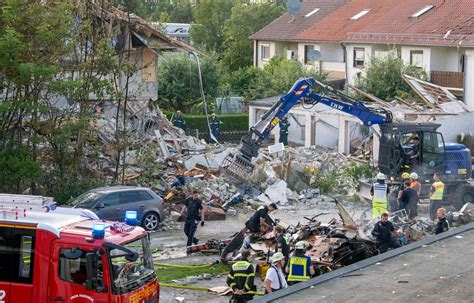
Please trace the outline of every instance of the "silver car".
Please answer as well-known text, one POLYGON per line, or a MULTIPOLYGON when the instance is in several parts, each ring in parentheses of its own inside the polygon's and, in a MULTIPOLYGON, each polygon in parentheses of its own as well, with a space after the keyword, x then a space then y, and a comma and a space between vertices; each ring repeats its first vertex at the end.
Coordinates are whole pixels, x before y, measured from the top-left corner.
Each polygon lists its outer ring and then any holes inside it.
POLYGON ((164 219, 165 213, 165 207, 162 198, 148 188, 124 186, 111 186, 93 189, 77 197, 72 203, 73 207, 89 209, 98 215, 99 218, 114 221, 124 221, 126 211, 137 211, 138 215, 138 219, 142 227, 149 231, 157 229, 160 222, 164 219))

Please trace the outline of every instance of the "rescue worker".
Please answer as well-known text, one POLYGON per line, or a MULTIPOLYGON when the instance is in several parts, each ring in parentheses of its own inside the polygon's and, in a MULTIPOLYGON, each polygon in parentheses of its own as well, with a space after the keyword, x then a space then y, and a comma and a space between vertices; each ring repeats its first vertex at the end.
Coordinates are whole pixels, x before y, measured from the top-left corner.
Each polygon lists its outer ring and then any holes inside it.
POLYGON ((439 234, 443 232, 448 231, 450 228, 450 224, 448 220, 445 217, 446 210, 443 208, 439 208, 437 211, 437 215, 438 221, 435 227, 434 234, 439 234))
POLYGON ((286 268, 289 258, 289 253, 290 249, 289 244, 289 238, 285 235, 284 230, 281 226, 277 226, 275 229, 275 236, 276 240, 275 249, 275 253, 281 251, 284 256, 286 261, 284 267, 285 268, 286 268))
POLYGON ((289 146, 288 145, 288 139, 289 127, 291 124, 289 123, 287 115, 286 115, 279 121, 280 129, 279 142, 284 144, 285 147, 289 146))
POLYGON ((377 244, 377 248, 379 251, 379 253, 384 253, 390 248, 397 248, 401 246, 398 241, 394 240, 394 237, 399 238, 395 231, 393 224, 388 220, 388 213, 384 212, 381 216, 381 220, 375 224, 372 232, 372 236, 376 238, 377 244))
POLYGON ((286 271, 288 274, 288 284, 292 285, 296 284, 300 282, 309 280, 311 276, 315 275, 315 271, 310 257, 305 255, 306 248, 308 247, 308 243, 304 241, 298 241, 295 246, 295 251, 293 255, 289 258, 288 265, 286 271))
POLYGON ((175 126, 182 129, 182 130, 186 131, 187 128, 185 120, 183 116, 182 118, 181 111, 178 110, 175 115, 174 114, 171 120, 171 123, 175 126))
POLYGON ((373 213, 373 218, 377 218, 384 212, 388 212, 388 200, 387 196, 389 192, 389 188, 385 182, 386 176, 382 173, 378 173, 376 178, 376 182, 372 185, 370 193, 373 197, 372 201, 373 213))
POLYGON ((282 270, 283 265, 285 262, 285 258, 281 252, 276 252, 272 257, 272 265, 268 270, 264 281, 265 289, 266 294, 274 292, 284 288, 288 287, 288 285, 282 270))
POLYGON ((417 216, 417 208, 419 199, 417 193, 414 189, 410 187, 411 182, 408 180, 406 180, 404 186, 401 196, 398 201, 399 201, 399 210, 404 209, 405 209, 406 212, 409 218, 411 219, 417 216))
POLYGON ((421 193, 422 188, 422 184, 418 181, 418 175, 416 172, 412 172, 410 175, 410 188, 414 189, 419 197, 421 193))
POLYGON ((254 281, 255 274, 253 265, 248 261, 250 254, 250 250, 243 250, 241 253, 241 260, 233 264, 230 271, 228 275, 227 282, 228 286, 233 289, 233 294, 229 302, 234 303, 243 303, 252 300, 256 292, 256 287, 254 281))
POLYGON ((269 213, 270 213, 277 209, 277 207, 275 203, 271 203, 268 205, 264 206, 260 206, 250 219, 245 223, 246 228, 251 232, 253 233, 257 233, 261 231, 263 226, 265 230, 269 231, 273 230, 270 222, 274 221, 269 217, 269 213))
POLYGON ((445 184, 441 181, 440 176, 438 173, 434 173, 433 178, 433 184, 431 185, 430 192, 430 217, 433 221, 436 217, 437 210, 441 207, 443 199, 444 189, 445 184))
POLYGON ((194 236, 196 231, 199 219, 202 219, 200 224, 202 228, 204 224, 205 209, 203 206, 202 201, 200 200, 196 191, 192 191, 192 196, 185 201, 185 205, 181 212, 181 216, 184 216, 184 213, 187 212, 184 228, 184 232, 187 237, 187 246, 191 246, 193 244, 198 244, 199 240, 194 236))
POLYGON ((402 191, 403 193, 404 187, 405 181, 406 181, 410 179, 410 174, 407 172, 403 172, 401 176, 401 186, 398 193, 397 198, 398 201, 401 197, 402 191))
POLYGON ((223 122, 216 117, 216 113, 212 113, 211 118, 209 121, 210 126, 212 135, 214 136, 217 141, 221 140, 220 139, 221 125, 222 127, 223 122))

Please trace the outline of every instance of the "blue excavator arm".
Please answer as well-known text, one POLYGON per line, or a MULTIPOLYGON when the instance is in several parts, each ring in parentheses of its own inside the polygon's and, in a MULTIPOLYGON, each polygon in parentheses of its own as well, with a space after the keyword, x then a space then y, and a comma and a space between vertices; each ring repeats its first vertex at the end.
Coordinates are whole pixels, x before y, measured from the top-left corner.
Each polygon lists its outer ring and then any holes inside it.
POLYGON ((290 90, 277 101, 268 111, 264 113, 259 121, 252 127, 247 135, 242 140, 243 145, 241 149, 241 153, 244 158, 249 161, 258 155, 258 150, 263 140, 269 136, 271 131, 290 110, 297 104, 306 104, 313 105, 320 103, 332 108, 359 118, 364 125, 370 126, 376 124, 383 124, 392 122, 392 113, 383 109, 378 109, 368 107, 363 103, 343 94, 313 78, 305 78, 297 81, 290 90), (314 88, 317 88, 324 93, 315 92, 314 88))
POLYGON ((383 124, 392 122, 392 114, 388 110, 377 108, 372 108, 357 100, 343 94, 313 78, 299 79, 288 92, 284 95, 268 110, 263 114, 258 122, 250 128, 249 132, 242 138, 242 146, 240 150, 240 154, 230 154, 225 158, 221 168, 228 175, 240 180, 248 179, 251 175, 254 167, 251 161, 253 157, 257 157, 259 149, 263 140, 269 136, 272 130, 294 106, 298 104, 311 106, 320 103, 332 108, 359 118, 363 124, 369 126, 377 124, 383 124))

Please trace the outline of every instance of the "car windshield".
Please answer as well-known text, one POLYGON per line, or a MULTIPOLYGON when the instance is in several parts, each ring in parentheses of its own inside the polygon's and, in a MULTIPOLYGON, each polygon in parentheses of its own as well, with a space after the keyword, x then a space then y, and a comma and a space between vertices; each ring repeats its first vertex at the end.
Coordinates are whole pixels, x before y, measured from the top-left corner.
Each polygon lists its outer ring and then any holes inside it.
POLYGON ((102 193, 90 192, 86 192, 75 199, 72 203, 72 205, 76 207, 91 209, 97 201, 105 195, 102 193))
POLYGON ((129 292, 149 282, 155 278, 152 255, 150 250, 149 243, 146 237, 143 237, 122 246, 135 251, 139 254, 137 260, 133 262, 126 260, 125 256, 126 254, 123 250, 115 249, 110 250, 109 256, 112 266, 112 278, 114 282, 114 287, 121 293, 129 292))

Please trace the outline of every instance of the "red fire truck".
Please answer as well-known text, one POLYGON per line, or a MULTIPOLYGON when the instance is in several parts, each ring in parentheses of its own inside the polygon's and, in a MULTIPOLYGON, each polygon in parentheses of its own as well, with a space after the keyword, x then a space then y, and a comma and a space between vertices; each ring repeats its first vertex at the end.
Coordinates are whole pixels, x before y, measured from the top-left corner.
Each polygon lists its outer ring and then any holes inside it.
POLYGON ((146 231, 133 225, 136 221, 136 212, 127 212, 125 223, 101 221, 95 214, 88 210, 56 207, 51 198, 36 196, 12 195, 0 194, 0 303, 56 303, 60 302, 83 303, 104 303, 108 302, 121 303, 154 303, 159 301, 159 287, 153 265, 149 237, 146 231))

